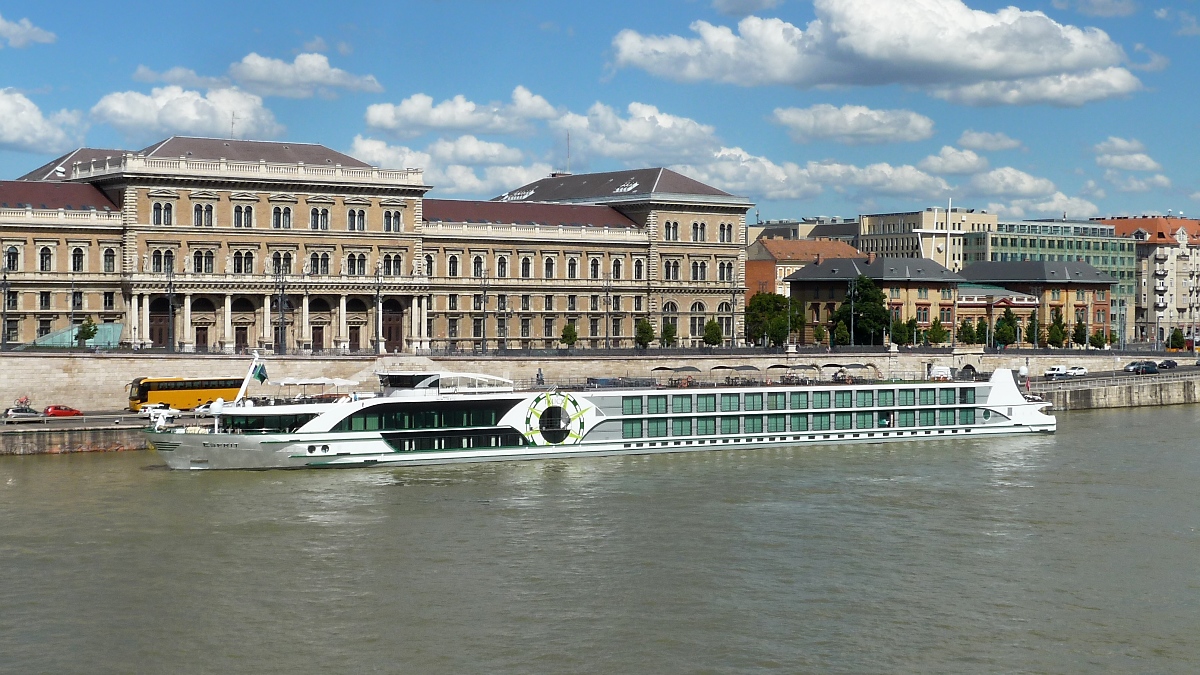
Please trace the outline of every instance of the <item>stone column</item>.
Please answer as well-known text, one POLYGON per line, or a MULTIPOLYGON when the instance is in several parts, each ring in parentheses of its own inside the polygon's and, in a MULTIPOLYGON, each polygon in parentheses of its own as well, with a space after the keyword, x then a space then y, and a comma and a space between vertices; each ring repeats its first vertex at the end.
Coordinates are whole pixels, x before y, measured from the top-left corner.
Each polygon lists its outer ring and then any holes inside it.
POLYGON ((339 296, 338 321, 338 332, 337 341, 339 349, 344 350, 348 349, 348 335, 346 311, 347 297, 344 293, 339 296))
POLYGON ((192 302, 191 299, 191 294, 185 294, 182 319, 183 327, 182 325, 183 352, 194 352, 194 330, 192 326, 191 311, 192 302))
POLYGON ((376 340, 375 351, 377 355, 386 353, 385 343, 385 339, 383 335, 382 308, 382 295, 378 295, 374 310, 375 334, 379 338, 376 340))
POLYGON ((416 348, 418 333, 416 322, 416 317, 418 316, 417 305, 417 298, 414 294, 410 300, 409 307, 407 311, 407 325, 408 329, 404 346, 404 351, 408 353, 414 353, 416 348))
POLYGON ((262 338, 265 343, 274 343, 272 333, 271 300, 272 296, 269 294, 262 297, 264 298, 263 309, 264 323, 262 333, 262 338))
POLYGON ((150 338, 150 303, 148 294, 143 294, 141 300, 141 307, 140 307, 142 319, 141 320, 142 332, 140 336, 140 342, 142 346, 147 346, 151 343, 150 338))
POLYGON ((427 298, 421 297, 419 300, 420 313, 419 311, 419 323, 418 327, 420 337, 420 348, 426 350, 431 349, 431 337, 428 332, 428 322, 429 304, 427 298))
POLYGON ((233 330, 232 317, 232 294, 226 294, 224 304, 223 343, 223 353, 230 354, 234 353, 236 346, 236 341, 233 330))
POLYGON ((128 326, 129 333, 128 334, 130 345, 137 345, 140 339, 139 330, 139 310, 138 295, 131 292, 127 306, 128 326))
POLYGON ((302 342, 308 344, 310 349, 312 340, 309 312, 309 296, 306 289, 302 299, 301 317, 300 338, 302 342))

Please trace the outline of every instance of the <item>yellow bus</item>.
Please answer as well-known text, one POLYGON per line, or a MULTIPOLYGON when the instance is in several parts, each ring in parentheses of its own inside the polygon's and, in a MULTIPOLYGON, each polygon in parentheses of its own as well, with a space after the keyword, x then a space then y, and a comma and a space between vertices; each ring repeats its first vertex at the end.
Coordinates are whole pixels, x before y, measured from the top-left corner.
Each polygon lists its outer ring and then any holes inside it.
POLYGON ((134 380, 128 385, 129 393, 129 410, 137 411, 145 404, 165 403, 172 408, 180 410, 190 410, 220 398, 226 401, 232 401, 237 395, 243 382, 242 378, 193 378, 171 377, 141 377, 134 380))

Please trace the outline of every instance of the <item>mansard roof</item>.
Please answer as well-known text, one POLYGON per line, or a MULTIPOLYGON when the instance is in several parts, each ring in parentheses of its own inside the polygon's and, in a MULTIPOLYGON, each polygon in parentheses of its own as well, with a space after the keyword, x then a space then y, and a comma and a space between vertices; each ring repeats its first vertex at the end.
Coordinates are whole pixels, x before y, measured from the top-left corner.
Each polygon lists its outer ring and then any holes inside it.
POLYGON ((1028 283, 1041 284, 1073 284, 1110 285, 1118 282, 1107 273, 1085 262, 1074 261, 980 261, 971 264, 958 273, 964 278, 973 282, 988 283, 1000 285, 1028 283))
POLYGON ((218 160, 222 158, 236 162, 255 162, 264 161, 270 164, 294 164, 302 162, 311 165, 338 165, 356 168, 371 168, 367 163, 319 144, 174 136, 146 148, 139 153, 151 158, 178 158, 218 160))
POLYGON ((621 203, 651 201, 696 201, 730 203, 748 208, 751 204, 747 199, 733 195, 662 167, 589 174, 555 174, 500 195, 492 200, 498 202, 603 203, 621 203))
POLYGON ((618 227, 625 228, 638 226, 635 222, 611 207, 591 205, 530 203, 509 203, 489 201, 427 199, 423 200, 423 220, 465 223, 531 224, 555 227, 559 226, 618 227))
POLYGON ((72 165, 78 162, 88 163, 93 160, 102 161, 107 157, 118 158, 130 152, 129 150, 88 148, 79 148, 53 160, 18 178, 19 181, 62 181, 69 178, 72 165), (57 170, 61 168, 61 173, 57 170))
POLYGON ((865 258, 850 258, 828 259, 810 264, 786 277, 784 281, 848 281, 861 275, 876 281, 919 281, 949 283, 959 283, 965 279, 938 263, 926 258, 906 258, 869 256, 865 258))
POLYGON ((28 208, 46 210, 58 209, 115 211, 119 208, 98 189, 89 184, 20 180, 18 181, 0 181, 0 208, 13 209, 28 208))
POLYGON ((834 258, 860 258, 864 255, 857 249, 843 241, 825 239, 821 240, 809 239, 760 238, 747 248, 747 260, 799 261, 814 262, 818 257, 823 259, 834 258))

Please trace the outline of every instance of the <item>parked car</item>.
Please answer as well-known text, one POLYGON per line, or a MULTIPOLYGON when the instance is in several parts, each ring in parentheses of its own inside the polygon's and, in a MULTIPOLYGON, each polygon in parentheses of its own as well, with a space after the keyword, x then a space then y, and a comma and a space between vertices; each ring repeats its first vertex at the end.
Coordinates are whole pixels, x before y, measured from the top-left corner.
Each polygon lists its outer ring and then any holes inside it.
POLYGON ((1087 368, 1080 366, 1073 366, 1067 369, 1067 376, 1074 377, 1079 377, 1088 375, 1088 371, 1087 368))
POLYGON ((60 405, 50 405, 45 408, 43 412, 44 415, 50 417, 61 417, 80 416, 84 414, 81 411, 68 406, 60 405))
POLYGON ((1044 377, 1047 379, 1053 379, 1066 376, 1069 374, 1066 365, 1055 365, 1047 369, 1044 373, 1044 377))
POLYGON ((1146 363, 1152 363, 1154 362, 1138 361, 1133 361, 1126 365, 1123 369, 1124 372, 1136 372, 1146 363))
POLYGON ((156 403, 154 404, 147 404, 140 407, 138 412, 139 416, 150 418, 164 413, 168 415, 175 416, 182 414, 180 410, 172 408, 164 403, 156 403))
POLYGON ((1178 365, 1176 360, 1166 359, 1157 364, 1158 369, 1175 369, 1178 365))
POLYGON ((1133 372, 1136 374, 1157 374, 1159 370, 1156 364, 1152 361, 1144 361, 1133 372))
POLYGON ((16 406, 5 409, 4 416, 5 421, 14 421, 24 419, 36 419, 42 415, 32 408, 25 406, 16 406))

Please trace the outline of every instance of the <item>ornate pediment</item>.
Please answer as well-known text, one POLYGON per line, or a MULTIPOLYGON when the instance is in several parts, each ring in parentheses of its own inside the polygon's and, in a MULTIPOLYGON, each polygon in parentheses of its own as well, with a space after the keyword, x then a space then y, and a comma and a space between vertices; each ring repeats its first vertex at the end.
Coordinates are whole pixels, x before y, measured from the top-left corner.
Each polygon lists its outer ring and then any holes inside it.
POLYGON ((176 190, 155 189, 147 192, 147 197, 154 199, 179 199, 179 194, 176 190))
POLYGON ((343 198, 343 203, 347 205, 364 206, 370 206, 371 202, 368 198, 354 196, 356 197, 347 197, 343 198))
POLYGON ((230 193, 230 201, 249 201, 256 202, 260 201, 259 195, 255 193, 243 192, 230 193))
POLYGON ((269 195, 268 200, 271 202, 275 202, 298 203, 298 198, 294 195, 286 193, 276 193, 269 195))
POLYGON ((190 198, 193 200, 219 200, 220 196, 215 192, 204 190, 195 190, 190 193, 190 198))
POLYGON ((385 198, 380 200, 380 205, 384 207, 397 208, 408 208, 408 203, 406 200, 394 198, 385 198))

